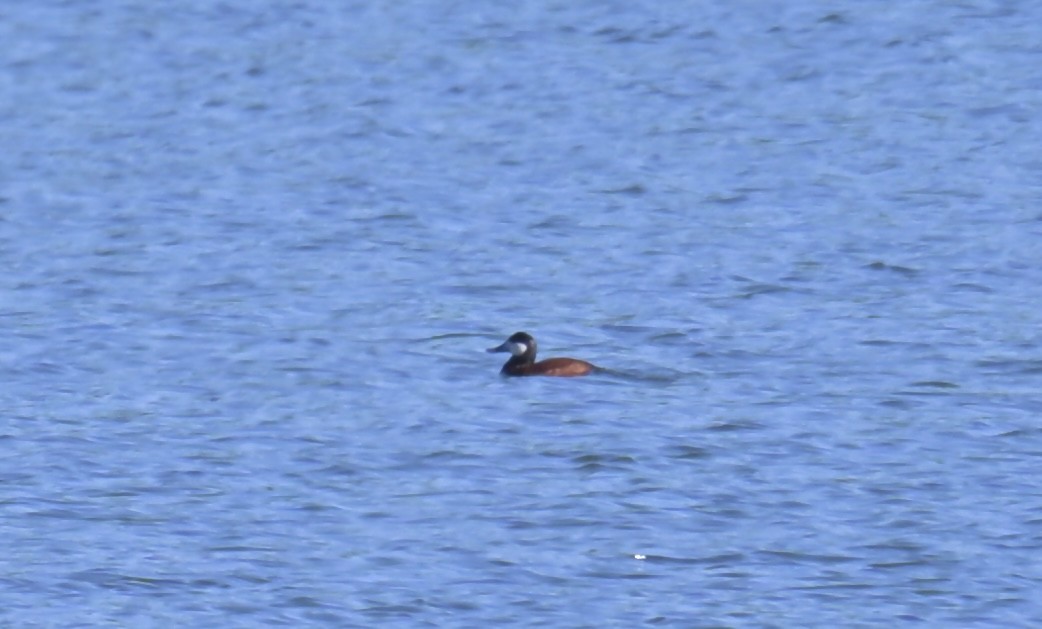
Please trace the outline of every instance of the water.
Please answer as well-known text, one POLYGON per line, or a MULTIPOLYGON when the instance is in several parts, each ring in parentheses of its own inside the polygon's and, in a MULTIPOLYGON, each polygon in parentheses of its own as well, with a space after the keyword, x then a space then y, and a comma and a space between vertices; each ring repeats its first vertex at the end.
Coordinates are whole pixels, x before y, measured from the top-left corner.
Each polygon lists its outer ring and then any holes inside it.
POLYGON ((281 626, 846 626, 1037 626, 1042 620, 1040 429, 1042 209, 1040 7, 1028 2, 910 2, 886 8, 855 2, 617 3, 286 3, 270 2, 63 2, 9 3, 0 10, 0 317, 6 330, 0 343, 0 621, 12 627, 281 626), (578 355, 610 370, 582 380, 500 379, 500 357, 482 352, 518 329, 535 333, 544 355, 578 355))

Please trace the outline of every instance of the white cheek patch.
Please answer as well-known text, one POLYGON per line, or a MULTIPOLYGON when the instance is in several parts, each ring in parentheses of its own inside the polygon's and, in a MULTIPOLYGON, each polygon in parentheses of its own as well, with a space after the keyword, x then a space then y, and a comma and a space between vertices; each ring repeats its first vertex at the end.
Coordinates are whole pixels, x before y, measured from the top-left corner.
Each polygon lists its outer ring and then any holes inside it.
POLYGON ((526 343, 515 342, 510 345, 510 351, 513 356, 520 356, 524 355, 528 348, 526 343))

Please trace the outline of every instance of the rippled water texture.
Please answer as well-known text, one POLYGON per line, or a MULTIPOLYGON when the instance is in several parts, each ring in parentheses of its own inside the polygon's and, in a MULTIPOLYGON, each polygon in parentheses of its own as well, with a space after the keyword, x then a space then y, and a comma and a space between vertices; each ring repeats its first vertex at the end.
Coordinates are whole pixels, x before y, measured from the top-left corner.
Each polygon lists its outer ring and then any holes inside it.
POLYGON ((805 2, 344 2, 65 2, 6 2, 0 10, 0 507, 0 625, 15 627, 503 627, 893 627, 1032 627, 1042 625, 1042 435, 1039 425, 1042 366, 1042 121, 1042 4, 1023 1, 805 2), (501 379, 501 356, 483 352, 519 329, 535 334, 543 356, 579 356, 607 369, 586 379, 501 379))

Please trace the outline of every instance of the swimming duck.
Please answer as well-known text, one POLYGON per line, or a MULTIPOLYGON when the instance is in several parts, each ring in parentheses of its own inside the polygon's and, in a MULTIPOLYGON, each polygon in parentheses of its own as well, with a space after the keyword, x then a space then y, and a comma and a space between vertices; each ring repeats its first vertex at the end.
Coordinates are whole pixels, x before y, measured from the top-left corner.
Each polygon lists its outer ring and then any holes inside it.
POLYGON ((551 358, 536 362, 537 345, 535 339, 529 334, 525 332, 517 332, 509 337, 505 342, 498 346, 487 350, 489 352, 509 352, 511 356, 502 368, 500 373, 505 376, 546 376, 565 377, 584 376, 598 368, 587 361, 564 357, 551 358))

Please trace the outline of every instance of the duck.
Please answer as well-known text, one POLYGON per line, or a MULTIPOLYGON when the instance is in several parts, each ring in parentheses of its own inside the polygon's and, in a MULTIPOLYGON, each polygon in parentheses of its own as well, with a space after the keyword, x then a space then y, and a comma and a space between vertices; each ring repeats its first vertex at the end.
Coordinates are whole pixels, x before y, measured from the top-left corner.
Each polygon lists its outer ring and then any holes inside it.
POLYGON ((511 356, 500 370, 501 375, 510 377, 533 376, 574 377, 588 375, 599 368, 589 362, 575 358, 561 357, 550 358, 536 362, 537 344, 533 336, 525 332, 516 332, 500 345, 487 349, 489 353, 504 352, 509 352, 511 356))

